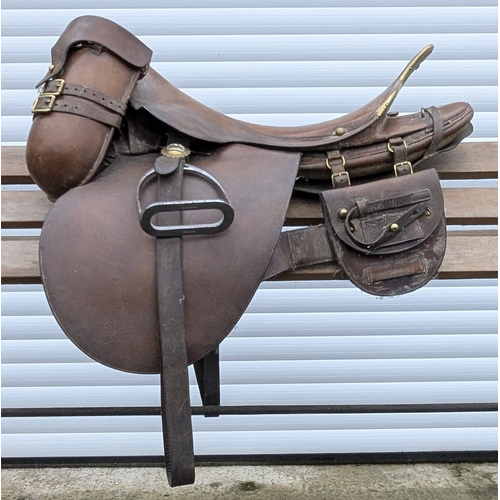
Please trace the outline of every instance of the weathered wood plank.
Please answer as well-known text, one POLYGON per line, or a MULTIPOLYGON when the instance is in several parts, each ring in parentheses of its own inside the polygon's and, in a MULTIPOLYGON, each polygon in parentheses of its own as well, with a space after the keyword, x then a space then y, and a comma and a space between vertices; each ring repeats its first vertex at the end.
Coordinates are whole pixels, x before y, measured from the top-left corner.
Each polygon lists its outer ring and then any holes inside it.
MULTIPOLYGON (((496 224, 498 219, 497 188, 481 188, 461 189, 451 188, 444 190, 445 212, 448 224, 461 225, 475 225, 496 224)), ((41 191, 5 191, 2 195, 2 212, 1 223, 3 228, 40 228, 52 204, 41 191)), ((291 201, 287 215, 286 225, 311 225, 323 223, 321 208, 317 199, 295 197, 291 201)))
POLYGON ((25 157, 25 147, 5 146, 1 146, 1 180, 2 184, 33 184, 33 181, 27 169, 25 157))
MULTIPOLYGON (((475 233, 471 232, 455 232, 449 234, 446 254, 438 277, 442 279, 488 278, 498 277, 498 237, 495 231, 483 231, 475 233)), ((41 283, 38 259, 38 237, 17 238, 7 237, 2 239, 2 283, 41 283)), ((327 265, 316 266, 282 274, 277 280, 310 280, 345 279, 337 263, 327 265)))
MULTIPOLYGON (((444 153, 426 161, 424 166, 436 168, 442 179, 473 179, 496 178, 498 174, 498 147, 497 142, 469 142, 461 144, 454 150, 444 153)), ((2 162, 2 184, 24 184, 33 182, 28 172, 25 160, 25 147, 4 146, 1 150, 2 162)))
MULTIPOLYGON (((443 190, 445 205, 445 214, 448 224, 453 225, 479 225, 496 224, 498 220, 498 192, 496 188, 465 188, 461 189, 455 188, 448 188, 443 190)), ((322 212, 318 200, 311 198, 304 198, 294 197, 291 200, 287 215, 287 225, 309 225, 318 224, 323 221, 322 212)))
POLYGON ((498 142, 467 142, 459 145, 456 149, 439 155, 425 161, 426 168, 435 168, 438 172, 441 179, 477 179, 498 178, 498 142))
POLYGON ((1 222, 2 228, 40 228, 45 218, 53 203, 49 201, 46 195, 40 191, 6 191, 2 193, 1 209, 2 208, 1 222))
POLYGON ((7 283, 21 284, 32 283, 41 283, 39 260, 39 237, 26 237, 14 238, 6 237, 2 239, 2 256, 1 260, 2 284, 7 283))

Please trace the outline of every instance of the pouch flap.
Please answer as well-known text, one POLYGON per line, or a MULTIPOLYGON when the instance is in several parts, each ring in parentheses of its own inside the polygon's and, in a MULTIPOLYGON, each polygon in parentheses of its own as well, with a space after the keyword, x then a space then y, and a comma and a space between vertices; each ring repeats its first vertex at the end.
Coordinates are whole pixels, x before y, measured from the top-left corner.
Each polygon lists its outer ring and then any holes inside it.
POLYGON ((415 247, 428 238, 435 230, 444 214, 444 204, 438 176, 434 168, 421 172, 333 190, 322 193, 321 197, 324 216, 333 231, 343 243, 358 252, 368 255, 381 255, 399 252, 415 247))

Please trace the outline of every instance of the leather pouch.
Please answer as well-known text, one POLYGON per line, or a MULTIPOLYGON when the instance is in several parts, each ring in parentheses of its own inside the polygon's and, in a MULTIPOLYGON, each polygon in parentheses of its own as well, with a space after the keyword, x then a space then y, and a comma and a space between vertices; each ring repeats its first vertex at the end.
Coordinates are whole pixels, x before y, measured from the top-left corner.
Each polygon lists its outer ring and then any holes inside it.
POLYGON ((385 296, 392 296, 410 292, 422 286, 435 276, 444 257, 446 242, 446 228, 443 198, 438 176, 434 168, 419 172, 359 185, 330 190, 321 194, 322 208, 334 253, 345 274, 356 286, 370 294, 385 296))

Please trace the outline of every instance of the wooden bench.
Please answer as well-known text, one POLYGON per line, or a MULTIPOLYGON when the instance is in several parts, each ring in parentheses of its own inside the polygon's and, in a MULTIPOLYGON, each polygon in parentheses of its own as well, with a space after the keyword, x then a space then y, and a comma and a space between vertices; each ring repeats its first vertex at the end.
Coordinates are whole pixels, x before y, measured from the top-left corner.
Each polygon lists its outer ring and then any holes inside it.
MULTIPOLYGON (((497 231, 487 227, 483 229, 477 227, 496 225, 498 218, 497 188, 492 187, 452 187, 444 189, 446 219, 449 226, 462 226, 459 230, 449 231, 446 255, 438 277, 442 279, 485 278, 496 277, 498 272, 497 252, 498 246, 497 231), (466 226, 475 226, 469 230, 466 226)), ((2 147, 2 186, 21 185, 21 190, 4 190, 2 194, 2 229, 18 229, 41 228, 51 203, 42 192, 27 188, 33 182, 27 170, 24 157, 26 150, 22 147, 2 147)), ((496 179, 498 172, 496 142, 463 143, 456 149, 428 161, 426 165, 436 167, 442 180, 465 180, 496 179)), ((41 283, 38 261, 38 236, 4 236, 2 240, 2 284, 24 284, 41 283)), ((321 223, 322 219, 319 203, 313 200, 292 198, 287 217, 287 225, 309 225, 321 223)), ((282 280, 343 279, 338 266, 332 264, 318 266, 288 273, 278 278, 282 280)))

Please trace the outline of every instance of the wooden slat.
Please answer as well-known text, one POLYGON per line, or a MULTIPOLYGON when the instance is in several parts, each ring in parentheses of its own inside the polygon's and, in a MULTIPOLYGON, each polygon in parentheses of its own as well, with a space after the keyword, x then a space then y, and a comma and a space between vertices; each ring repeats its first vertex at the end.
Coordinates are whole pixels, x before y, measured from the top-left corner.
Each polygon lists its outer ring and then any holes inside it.
MULTIPOLYGON (((498 174, 498 146, 496 142, 461 143, 455 150, 439 155, 425 162, 425 166, 436 168, 442 179, 475 179, 496 178, 498 174)), ((2 159, 2 184, 29 184, 33 182, 27 170, 25 159, 25 147, 4 146, 1 151, 2 159)))
POLYGON ((46 195, 40 191, 6 191, 2 193, 2 200, 1 204, 2 210, 1 222, 2 228, 40 228, 45 218, 53 203, 49 201, 46 195))
MULTIPOLYGON (((475 225, 496 224, 498 219, 497 188, 479 188, 461 189, 451 188, 444 190, 445 206, 445 213, 448 224, 461 225, 475 225)), ((41 191, 5 191, 2 196, 2 213, 1 222, 3 228, 40 228, 52 204, 41 191)), ((317 199, 308 199, 293 197, 287 215, 287 225, 311 225, 323 223, 321 208, 317 199)))
POLYGON ((485 179, 498 177, 498 142, 469 142, 460 144, 456 149, 436 156, 426 161, 425 168, 435 168, 439 174, 441 179, 485 179))
POLYGON ((6 237, 2 239, 2 263, 1 267, 2 271, 2 284, 7 283, 19 284, 34 283, 41 283, 39 261, 39 254, 38 250, 39 244, 39 237, 28 237, 12 238, 6 237))
MULTIPOLYGON (((498 192, 496 188, 465 188, 461 189, 455 188, 448 188, 443 190, 445 205, 445 214, 448 224, 453 225, 480 225, 497 224, 498 218, 498 192)), ((323 222, 322 212, 318 200, 311 198, 307 199, 295 197, 291 200, 287 215, 287 225, 309 225, 318 224, 323 222)))
MULTIPOLYGON (((488 278, 498 277, 498 237, 496 231, 471 232, 454 232, 449 234, 445 258, 440 270, 438 277, 442 279, 488 278)), ((2 239, 2 283, 41 283, 38 259, 38 237, 15 238, 7 237, 2 239)), ((317 266, 283 274, 277 279, 284 280, 306 280, 343 279, 344 277, 338 265, 334 263, 329 265, 317 266)))
POLYGON ((1 149, 1 180, 2 184, 33 184, 33 181, 27 169, 25 158, 25 147, 3 146, 1 149))

